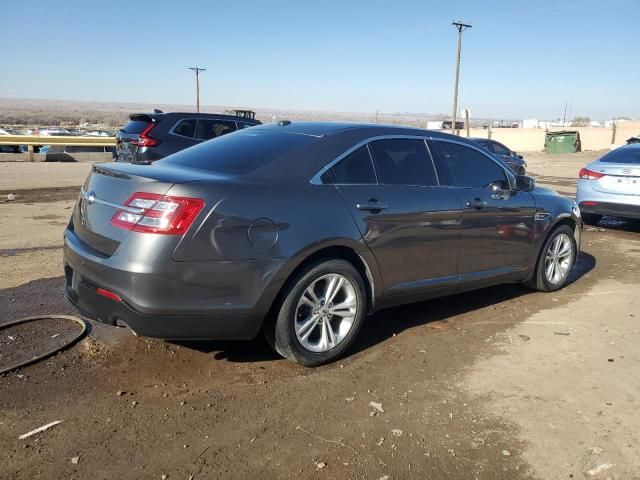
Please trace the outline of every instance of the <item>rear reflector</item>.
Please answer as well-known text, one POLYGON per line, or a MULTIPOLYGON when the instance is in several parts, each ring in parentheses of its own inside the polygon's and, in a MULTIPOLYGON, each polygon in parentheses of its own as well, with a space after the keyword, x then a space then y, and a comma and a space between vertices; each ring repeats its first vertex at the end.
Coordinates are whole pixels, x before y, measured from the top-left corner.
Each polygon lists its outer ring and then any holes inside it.
POLYGON ((96 293, 111 300, 118 302, 122 301, 121 297, 114 293, 103 289, 101 288, 96 288, 96 293))
POLYGON ((598 205, 598 202, 592 201, 584 201, 580 203, 580 206, 594 206, 598 205))
POLYGON ((166 196, 143 192, 136 192, 128 199, 125 205, 136 208, 142 211, 134 213, 124 210, 118 210, 110 222, 117 227, 138 232, 176 235, 185 233, 204 206, 204 200, 193 198, 166 196))
POLYGON ((605 174, 597 172, 592 171, 586 168, 582 168, 579 172, 579 178, 593 180, 601 178, 605 176, 605 174))

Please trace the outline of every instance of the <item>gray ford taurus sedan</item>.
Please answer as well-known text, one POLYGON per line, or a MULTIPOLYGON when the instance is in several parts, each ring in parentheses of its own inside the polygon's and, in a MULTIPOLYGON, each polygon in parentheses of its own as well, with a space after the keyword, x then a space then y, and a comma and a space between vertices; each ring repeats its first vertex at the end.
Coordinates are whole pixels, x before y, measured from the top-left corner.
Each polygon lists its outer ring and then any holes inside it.
POLYGON ((531 177, 517 176, 499 160, 465 139, 441 133, 401 127, 336 123, 301 123, 281 122, 240 131, 191 147, 148 166, 119 163, 95 165, 82 189, 65 235, 64 257, 67 298, 88 316, 109 324, 126 323, 136 334, 167 339, 251 339, 261 331, 281 355, 307 366, 321 365, 342 355, 354 341, 366 315, 386 307, 508 282, 523 282, 540 291, 554 291, 564 286, 579 250, 580 212, 573 201, 536 185, 531 177))

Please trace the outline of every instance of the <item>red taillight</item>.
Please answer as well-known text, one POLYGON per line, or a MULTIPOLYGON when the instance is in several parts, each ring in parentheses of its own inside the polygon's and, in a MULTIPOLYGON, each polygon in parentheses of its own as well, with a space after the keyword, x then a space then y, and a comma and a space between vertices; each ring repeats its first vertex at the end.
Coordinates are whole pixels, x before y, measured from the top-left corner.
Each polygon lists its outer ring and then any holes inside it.
POLYGON ((592 201, 584 201, 580 203, 580 206, 597 206, 598 204, 598 202, 592 201))
POLYGON ((96 293, 104 297, 117 302, 121 302, 122 301, 121 297, 114 293, 107 290, 105 290, 101 288, 96 288, 96 293))
POLYGON ((146 128, 140 133, 137 142, 131 142, 136 144, 140 147, 150 147, 158 145, 158 140, 148 136, 149 132, 156 126, 154 122, 148 124, 146 128))
POLYGON ((579 178, 584 179, 594 180, 599 179, 605 176, 605 174, 592 171, 586 168, 582 168, 579 172, 579 178))
POLYGON ((205 205, 204 201, 196 198, 177 197, 143 192, 137 192, 130 197, 125 204, 139 211, 119 209, 110 222, 117 227, 138 232, 165 234, 184 234, 205 205))

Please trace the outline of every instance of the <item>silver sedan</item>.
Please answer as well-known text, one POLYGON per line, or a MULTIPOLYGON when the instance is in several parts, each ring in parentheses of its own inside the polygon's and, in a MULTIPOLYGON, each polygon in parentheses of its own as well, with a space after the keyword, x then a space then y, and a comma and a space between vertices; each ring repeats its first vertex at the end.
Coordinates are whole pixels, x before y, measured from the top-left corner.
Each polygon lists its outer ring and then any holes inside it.
POLYGON ((596 161, 589 164, 584 168, 580 169, 576 200, 579 206, 585 224, 597 224, 604 215, 633 219, 640 219, 640 143, 623 146, 608 153, 596 161))

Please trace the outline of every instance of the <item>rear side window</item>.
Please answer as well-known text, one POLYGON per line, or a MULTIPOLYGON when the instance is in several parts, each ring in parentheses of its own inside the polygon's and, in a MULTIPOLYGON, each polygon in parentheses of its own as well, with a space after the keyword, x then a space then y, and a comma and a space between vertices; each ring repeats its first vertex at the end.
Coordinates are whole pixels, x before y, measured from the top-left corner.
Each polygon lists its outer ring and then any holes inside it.
POLYGON ((120 131, 127 134, 139 134, 149 125, 149 121, 137 120, 131 120, 121 128, 120 131))
POLYGON ((619 148, 610 152, 604 156, 599 160, 600 162, 609 163, 636 164, 640 164, 640 148, 635 147, 633 148, 619 148))
POLYGON ((266 165, 280 157, 317 141, 314 137, 299 135, 292 135, 276 131, 253 129, 246 129, 218 138, 214 141, 204 142, 190 148, 181 151, 158 161, 169 164, 233 175, 243 175, 266 165))
POLYGON ((233 121, 216 120, 206 119, 198 120, 196 133, 195 137, 198 139, 207 140, 219 137, 237 130, 236 123, 233 121))
POLYGON ((491 142, 493 148, 493 152, 499 155, 507 156, 511 156, 511 151, 501 144, 496 142, 491 142))
POLYGON ((504 188, 508 188, 508 182, 504 170, 500 166, 485 155, 470 147, 455 143, 439 141, 437 142, 445 168, 448 172, 451 185, 460 187, 477 188, 483 188, 493 183, 502 182, 504 188))
POLYGON ((322 177, 323 183, 350 184, 376 184, 376 176, 367 147, 365 145, 357 149, 342 159, 327 172, 322 177))
POLYGON ((425 186, 437 186, 438 182, 432 161, 424 141, 420 139, 388 139, 374 140, 369 144, 378 175, 379 184, 425 186))
POLYGON ((197 121, 196 119, 186 119, 181 121, 173 128, 172 133, 182 136, 190 138, 194 138, 197 121))

